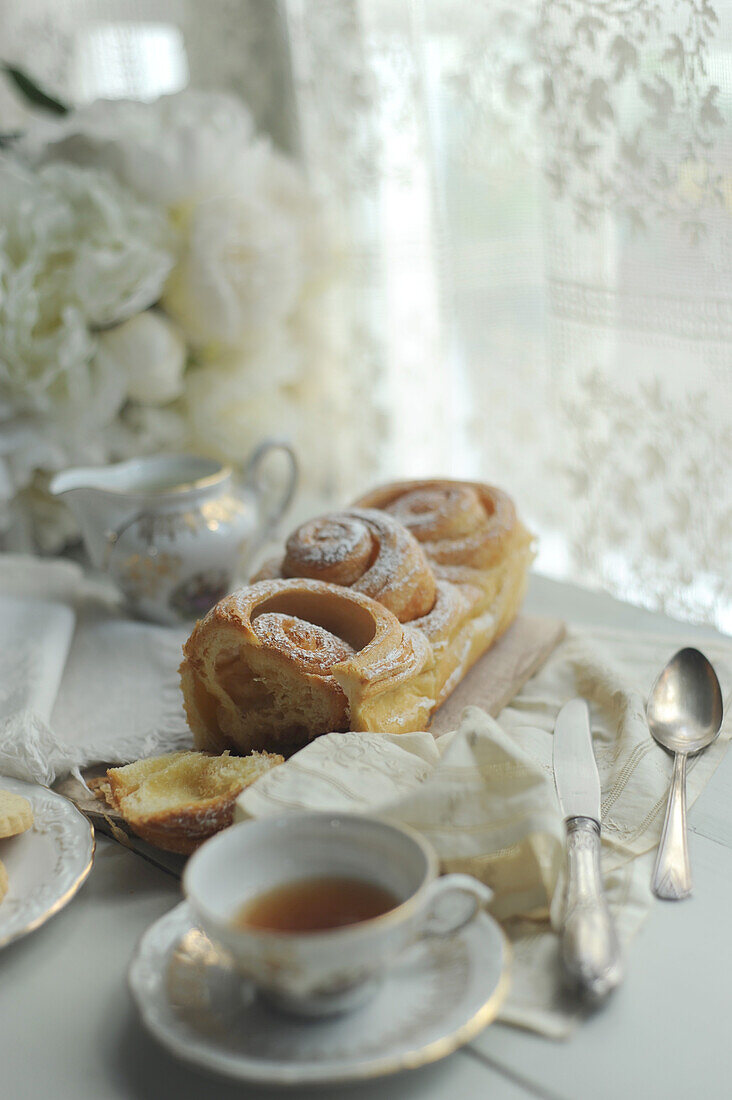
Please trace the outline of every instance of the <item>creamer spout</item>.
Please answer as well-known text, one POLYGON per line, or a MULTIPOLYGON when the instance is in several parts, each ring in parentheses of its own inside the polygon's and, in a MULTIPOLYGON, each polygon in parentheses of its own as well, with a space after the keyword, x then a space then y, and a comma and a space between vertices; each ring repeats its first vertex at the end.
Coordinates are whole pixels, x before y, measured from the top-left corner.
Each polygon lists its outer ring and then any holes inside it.
POLYGON ((119 521, 120 501, 110 492, 106 482, 104 469, 86 468, 64 470, 50 481, 49 493, 65 502, 77 520, 91 561, 97 568, 104 568, 110 532, 114 531, 119 521))

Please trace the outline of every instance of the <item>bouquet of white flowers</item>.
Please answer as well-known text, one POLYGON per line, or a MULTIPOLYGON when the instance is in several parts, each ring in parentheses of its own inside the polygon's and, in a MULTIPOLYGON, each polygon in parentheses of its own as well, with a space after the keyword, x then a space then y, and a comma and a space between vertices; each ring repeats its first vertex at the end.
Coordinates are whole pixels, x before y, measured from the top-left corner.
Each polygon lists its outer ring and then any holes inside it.
POLYGON ((229 95, 187 91, 151 102, 98 101, 79 109, 40 117, 29 132, 6 143, 0 155, 0 533, 8 546, 57 550, 74 534, 73 519, 44 492, 51 474, 70 464, 96 464, 156 451, 187 449, 237 464, 263 434, 290 434, 309 454, 304 473, 317 480, 329 462, 323 430, 322 369, 333 331, 321 322, 335 265, 333 238, 322 209, 296 165, 255 132, 247 107, 229 95))

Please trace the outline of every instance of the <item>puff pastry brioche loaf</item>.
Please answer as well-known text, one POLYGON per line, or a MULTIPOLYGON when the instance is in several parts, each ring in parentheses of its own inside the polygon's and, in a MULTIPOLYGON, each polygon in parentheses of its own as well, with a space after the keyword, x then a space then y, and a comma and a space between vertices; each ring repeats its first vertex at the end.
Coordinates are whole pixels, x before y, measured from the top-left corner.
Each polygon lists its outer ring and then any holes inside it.
POLYGON ((368 595, 312 579, 263 580, 220 601, 194 629, 184 648, 184 660, 180 669, 186 711, 196 747, 218 752, 230 747, 241 753, 268 747, 291 752, 325 731, 382 729, 395 732, 423 727, 434 705, 433 653, 422 633, 400 623, 393 613, 368 595))
POLYGON ((321 733, 348 729, 402 732, 426 728, 432 712, 515 617, 525 590, 533 539, 517 518, 512 500, 499 490, 476 482, 436 480, 394 483, 375 490, 349 509, 312 520, 295 530, 287 541, 284 556, 265 564, 252 585, 219 602, 195 628, 184 649, 181 677, 187 714, 197 747, 210 750, 276 748, 288 753, 321 733))

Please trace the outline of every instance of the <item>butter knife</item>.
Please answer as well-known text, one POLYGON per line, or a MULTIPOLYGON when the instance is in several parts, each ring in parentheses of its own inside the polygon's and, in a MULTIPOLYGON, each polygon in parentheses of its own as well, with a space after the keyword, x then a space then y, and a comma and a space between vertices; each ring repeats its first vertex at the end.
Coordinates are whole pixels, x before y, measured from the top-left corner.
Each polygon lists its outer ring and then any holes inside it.
POLYGON ((567 835, 567 862, 560 937, 560 959, 566 980, 590 1001, 599 1002, 618 985, 622 977, 622 966, 619 945, 603 889, 600 867, 600 781, 592 745, 588 706, 585 700, 577 698, 567 703, 557 717, 554 734, 553 760, 555 783, 567 835))

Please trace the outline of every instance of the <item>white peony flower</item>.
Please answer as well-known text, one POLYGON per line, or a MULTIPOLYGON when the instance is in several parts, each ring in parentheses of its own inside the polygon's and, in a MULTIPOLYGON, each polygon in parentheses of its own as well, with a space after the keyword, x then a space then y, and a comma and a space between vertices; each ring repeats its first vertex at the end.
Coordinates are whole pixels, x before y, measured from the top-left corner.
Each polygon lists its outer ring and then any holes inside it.
POLYGON ((48 551, 58 551, 79 532, 66 507, 53 500, 46 491, 50 475, 71 465, 96 465, 105 463, 112 457, 106 428, 93 425, 82 416, 76 421, 62 421, 55 417, 19 418, 0 424, 0 530, 6 531, 5 548, 27 551, 39 547, 48 551))
POLYGON ((114 459, 122 459, 167 451, 182 451, 190 447, 190 429, 182 410, 175 406, 158 407, 131 403, 125 407, 120 415, 107 431, 107 439, 114 459))
POLYGON ((164 308, 175 318, 195 345, 237 345, 250 339, 257 330, 283 323, 296 304, 304 282, 300 239, 297 222, 288 214, 268 202, 264 195, 245 192, 236 192, 204 200, 191 210, 187 239, 181 260, 170 275, 163 297, 164 308))
POLYGON ((236 347, 228 347, 217 353, 205 356, 202 361, 202 367, 214 369, 218 372, 238 375, 244 384, 253 393, 263 389, 290 384, 296 381, 302 373, 304 365, 302 347, 290 337, 289 327, 282 325, 257 332, 256 339, 236 347))
POLYGON ((168 206, 207 195, 219 189, 236 155, 252 144, 255 135, 252 117, 247 107, 234 96, 222 93, 187 90, 152 101, 99 100, 77 109, 65 116, 39 122, 23 140, 21 149, 33 163, 60 159, 109 169, 139 195, 162 206, 168 206))
POLYGON ((166 217, 157 210, 143 205, 107 173, 60 164, 46 166, 33 173, 8 157, 0 161, 0 223, 3 229, 3 252, 14 268, 30 265, 45 323, 54 320, 65 306, 74 306, 91 326, 114 324, 156 302, 173 262, 171 232, 166 217))
POLYGON ((232 96, 188 91, 153 102, 95 102, 62 118, 40 121, 19 144, 33 171, 0 156, 0 530, 11 520, 51 549, 70 534, 43 499, 48 475, 68 465, 93 464, 155 451, 192 449, 238 464, 264 435, 289 435, 325 456, 326 476, 331 467, 320 382, 322 364, 330 361, 323 339, 324 295, 336 268, 332 226, 295 163, 255 135, 249 110, 232 96), (195 365, 186 370, 188 345, 195 349, 195 365))
POLYGON ((8 529, 7 550, 25 553, 41 552, 49 554, 59 554, 70 544, 78 540, 81 534, 77 522, 67 505, 48 494, 46 477, 39 476, 34 483, 17 495, 7 511, 8 529))
POLYGON ((266 435, 294 436, 297 430, 298 410, 291 400, 286 387, 274 384, 263 375, 254 383, 249 373, 229 369, 225 366, 213 365, 190 370, 186 377, 186 408, 194 445, 199 452, 236 464, 243 462, 257 443, 266 435))
POLYGON ((159 312, 147 310, 113 328, 101 333, 98 340, 97 361, 105 364, 106 369, 117 371, 125 381, 125 390, 129 399, 147 405, 163 405, 177 398, 183 390, 183 376, 186 360, 186 345, 182 334, 176 325, 159 312))
POLYGON ((96 345, 79 310, 73 306, 59 307, 56 318, 46 319, 48 304, 35 279, 37 267, 32 258, 14 268, 7 255, 0 252, 0 398, 5 413, 44 413, 55 407, 68 407, 74 397, 84 400, 84 391, 91 388, 91 365, 96 345))
POLYGON ((123 381, 96 359, 97 339, 89 327, 116 321, 149 305, 157 298, 173 259, 162 243, 168 232, 164 218, 140 205, 112 179, 100 173, 56 164, 32 174, 8 159, 0 161, 0 402, 6 412, 57 416, 90 425, 110 422, 124 401, 123 381))
POLYGON ((55 418, 21 418, 0 425, 0 458, 3 462, 5 475, 10 481, 15 492, 28 486, 33 480, 38 470, 44 470, 50 474, 72 465, 98 465, 110 460, 110 449, 107 437, 108 425, 94 427, 86 422, 62 422, 55 418))
POLYGON ((346 250, 345 236, 337 232, 332 214, 312 190, 304 174, 295 162, 273 148, 268 147, 259 155, 257 168, 261 185, 270 202, 297 224, 306 271, 305 294, 318 293, 326 286, 331 285, 335 276, 344 263, 346 250))

